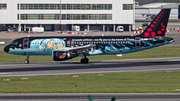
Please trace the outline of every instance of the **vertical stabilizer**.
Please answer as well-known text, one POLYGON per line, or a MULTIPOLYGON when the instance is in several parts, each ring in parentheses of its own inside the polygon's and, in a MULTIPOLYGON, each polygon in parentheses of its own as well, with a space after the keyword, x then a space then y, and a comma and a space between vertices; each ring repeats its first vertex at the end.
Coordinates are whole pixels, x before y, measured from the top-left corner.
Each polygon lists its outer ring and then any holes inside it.
POLYGON ((144 31, 144 32, 139 35, 141 37, 148 37, 163 36, 164 38, 166 30, 168 21, 169 19, 169 17, 171 9, 162 9, 159 13, 158 15, 157 13, 157 15, 149 25, 144 31))

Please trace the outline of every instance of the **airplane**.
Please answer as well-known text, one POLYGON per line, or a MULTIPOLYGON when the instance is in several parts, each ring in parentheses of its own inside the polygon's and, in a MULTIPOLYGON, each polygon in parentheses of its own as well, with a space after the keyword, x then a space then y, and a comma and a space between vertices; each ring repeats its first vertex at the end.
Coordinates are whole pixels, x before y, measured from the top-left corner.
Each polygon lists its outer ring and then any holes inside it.
POLYGON ((162 9, 148 26, 144 31, 144 32, 138 35, 132 36, 59 36, 37 37, 25 37, 17 39, 16 39, 4 48, 4 51, 11 54, 20 55, 25 55, 27 59, 23 62, 26 64, 30 63, 29 62, 29 56, 34 55, 48 55, 52 56, 53 60, 56 61, 62 61, 70 59, 77 57, 82 57, 81 62, 82 63, 88 63, 89 61, 90 60, 86 57, 88 56, 97 55, 101 55, 122 54, 131 53, 133 52, 140 51, 160 46, 174 42, 174 39, 169 37, 165 37, 165 34, 167 25, 169 18, 169 16, 171 9, 162 9))
POLYGON ((145 17, 147 19, 154 19, 156 15, 157 14, 147 14, 143 13, 142 15, 141 13, 142 17, 145 17))

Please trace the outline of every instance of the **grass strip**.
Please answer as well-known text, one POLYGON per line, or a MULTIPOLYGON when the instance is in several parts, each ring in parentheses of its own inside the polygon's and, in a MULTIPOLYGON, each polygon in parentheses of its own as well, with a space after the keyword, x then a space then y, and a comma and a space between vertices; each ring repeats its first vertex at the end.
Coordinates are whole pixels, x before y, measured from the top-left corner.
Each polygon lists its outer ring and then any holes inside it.
POLYGON ((179 87, 180 81, 180 72, 172 72, 169 71, 165 72, 134 72, 112 73, 94 73, 86 74, 58 75, 42 76, 12 77, 0 77, 0 93, 180 93, 180 85, 179 87))
POLYGON ((0 46, 6 46, 10 44, 8 43, 4 43, 6 44, 0 44, 0 46))
MULTIPOLYGON (((173 57, 180 57, 180 46, 168 46, 164 47, 158 47, 151 49, 146 50, 132 53, 127 54, 123 54, 123 57, 118 57, 115 55, 104 55, 100 56, 98 55, 94 56, 90 56, 88 57, 90 61, 93 60, 110 60, 127 59, 132 59, 149 58, 156 58, 173 57)), ((0 63, 9 62, 24 62, 25 58, 25 56, 18 55, 14 55, 3 52, 5 51, 0 51, 0 63)), ((30 62, 42 62, 53 61, 52 56, 30 56, 30 62)), ((80 61, 81 59, 80 57, 76 57, 78 58, 74 58, 67 61, 80 61)))

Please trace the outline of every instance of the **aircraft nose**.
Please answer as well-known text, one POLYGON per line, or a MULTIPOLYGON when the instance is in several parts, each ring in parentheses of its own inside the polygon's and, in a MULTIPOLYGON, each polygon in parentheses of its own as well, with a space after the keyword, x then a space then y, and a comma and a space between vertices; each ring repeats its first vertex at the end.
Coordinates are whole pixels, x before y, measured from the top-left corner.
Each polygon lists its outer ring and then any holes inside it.
POLYGON ((4 47, 4 51, 8 53, 9 51, 10 45, 4 47))

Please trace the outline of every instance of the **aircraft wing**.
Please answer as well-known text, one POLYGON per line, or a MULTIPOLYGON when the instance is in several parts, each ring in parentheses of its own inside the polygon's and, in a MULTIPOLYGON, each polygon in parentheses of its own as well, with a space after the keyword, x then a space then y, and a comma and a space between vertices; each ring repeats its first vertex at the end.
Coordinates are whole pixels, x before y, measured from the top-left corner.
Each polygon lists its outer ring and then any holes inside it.
POLYGON ((92 51, 90 50, 94 47, 93 46, 92 44, 88 45, 80 46, 68 48, 59 50, 57 51, 64 52, 69 52, 78 54, 83 53, 88 53, 90 51, 92 51))

